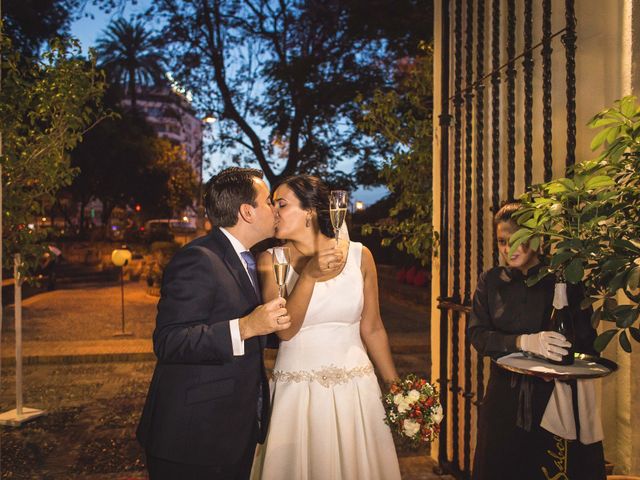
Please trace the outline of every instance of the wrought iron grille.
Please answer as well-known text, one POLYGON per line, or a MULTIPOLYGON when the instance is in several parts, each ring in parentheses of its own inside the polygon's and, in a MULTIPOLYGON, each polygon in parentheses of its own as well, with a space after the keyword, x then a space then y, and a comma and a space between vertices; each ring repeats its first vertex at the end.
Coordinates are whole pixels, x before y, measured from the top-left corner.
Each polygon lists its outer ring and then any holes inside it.
POLYGON ((440 397, 446 415, 439 440, 439 462, 442 469, 461 478, 470 478, 477 408, 484 395, 486 361, 478 357, 465 335, 470 313, 471 299, 477 275, 498 260, 490 218, 501 202, 510 198, 532 183, 535 172, 541 172, 540 180, 551 180, 553 173, 552 133, 566 128, 566 149, 564 157, 556 160, 568 167, 574 164, 576 143, 575 74, 576 24, 573 0, 535 2, 527 0, 441 0, 441 76, 440 155, 441 187, 440 269, 438 306, 440 310, 440 397), (558 72, 560 67, 566 71, 563 95, 566 100, 566 122, 553 124, 552 99, 559 91, 552 91, 552 72, 558 72), (540 99, 541 131, 534 136, 534 100, 540 99), (553 31, 552 24, 560 12, 564 22, 553 31), (554 56, 553 41, 560 36, 562 46, 554 56), (491 258, 485 262, 485 252, 491 251, 491 258))

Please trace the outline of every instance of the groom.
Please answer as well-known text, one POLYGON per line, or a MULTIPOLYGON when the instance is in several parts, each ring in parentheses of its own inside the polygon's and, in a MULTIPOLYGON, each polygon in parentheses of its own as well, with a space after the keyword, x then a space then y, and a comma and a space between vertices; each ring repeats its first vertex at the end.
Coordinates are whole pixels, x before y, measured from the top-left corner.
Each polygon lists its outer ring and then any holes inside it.
POLYGON ((268 189, 259 170, 230 168, 213 177, 206 185, 205 204, 213 228, 210 234, 195 240, 180 250, 165 269, 153 340, 157 362, 136 436, 146 451, 150 480, 167 479, 248 479, 256 444, 264 440, 268 423, 269 407, 269 389, 265 373, 262 354, 267 334, 290 327, 290 318, 281 298, 262 305, 254 258, 248 249, 274 234, 275 216, 268 189))

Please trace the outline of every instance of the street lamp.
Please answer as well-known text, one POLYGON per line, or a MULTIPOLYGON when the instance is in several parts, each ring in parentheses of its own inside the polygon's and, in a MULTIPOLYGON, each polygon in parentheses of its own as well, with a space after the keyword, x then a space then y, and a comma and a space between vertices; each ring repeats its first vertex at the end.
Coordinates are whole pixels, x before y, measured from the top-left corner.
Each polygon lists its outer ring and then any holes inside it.
POLYGON ((131 336, 132 332, 126 332, 125 329, 124 300, 124 290, 123 267, 129 264, 132 258, 131 250, 130 252, 125 245, 123 248, 113 250, 111 258, 114 265, 120 268, 121 292, 121 310, 122 328, 121 332, 115 333, 114 336, 131 336))
POLYGON ((359 212, 360 211, 364 210, 365 206, 363 201, 359 201, 359 200, 355 202, 355 211, 359 212))

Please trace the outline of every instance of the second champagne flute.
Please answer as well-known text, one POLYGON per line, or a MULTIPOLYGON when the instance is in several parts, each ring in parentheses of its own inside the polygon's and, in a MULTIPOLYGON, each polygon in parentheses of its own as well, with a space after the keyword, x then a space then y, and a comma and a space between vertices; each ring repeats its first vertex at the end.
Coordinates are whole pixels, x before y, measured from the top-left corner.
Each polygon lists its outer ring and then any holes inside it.
POLYGON ((275 277, 279 292, 280 297, 284 298, 286 293, 285 288, 286 281, 290 265, 290 251, 289 247, 274 247, 272 250, 272 258, 275 277))

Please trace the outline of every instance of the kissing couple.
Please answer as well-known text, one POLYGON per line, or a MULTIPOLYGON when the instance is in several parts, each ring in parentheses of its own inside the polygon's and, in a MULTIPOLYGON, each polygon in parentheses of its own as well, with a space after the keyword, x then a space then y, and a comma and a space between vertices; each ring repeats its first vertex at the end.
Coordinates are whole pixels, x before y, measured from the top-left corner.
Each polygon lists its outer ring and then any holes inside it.
POLYGON ((337 243, 329 215, 329 187, 318 178, 306 174, 287 178, 271 194, 259 170, 233 167, 220 172, 206 183, 205 204, 212 229, 210 233, 189 243, 176 253, 164 272, 153 341, 157 362, 136 436, 145 450, 150 480, 198 480, 265 479, 290 480, 393 480, 401 477, 390 429, 384 422, 385 414, 374 366, 385 383, 398 378, 379 310, 376 267, 371 252, 360 243, 341 238, 337 243), (273 236, 290 249, 290 266, 286 281, 287 299, 280 297, 269 251, 260 253, 256 259, 249 249, 273 236), (267 380, 262 351, 279 340, 279 349, 271 381, 267 380))

